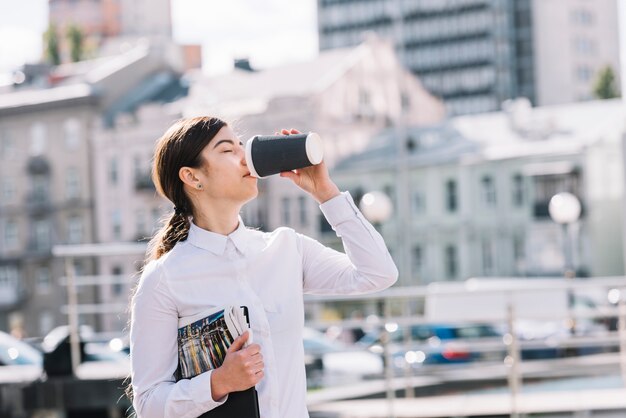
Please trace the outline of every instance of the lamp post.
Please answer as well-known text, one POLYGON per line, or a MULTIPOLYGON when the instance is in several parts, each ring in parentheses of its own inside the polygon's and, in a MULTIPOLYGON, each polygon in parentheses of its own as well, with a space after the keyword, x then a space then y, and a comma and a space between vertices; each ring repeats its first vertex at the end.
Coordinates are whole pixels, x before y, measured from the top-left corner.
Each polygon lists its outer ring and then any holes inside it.
MULTIPOLYGON (((392 214, 393 210, 393 206, 391 200, 385 193, 378 191, 373 191, 365 194, 362 198, 360 204, 360 208, 364 216, 378 229, 382 223, 388 220, 392 214)), ((391 315, 391 309, 389 301, 385 300, 381 309, 379 308, 385 320, 385 325, 382 330, 381 339, 384 355, 385 369, 386 396, 388 403, 388 417, 395 418, 393 402, 395 397, 395 390, 392 386, 393 371, 391 355, 389 348, 389 343, 390 335, 387 323, 391 315)))
MULTIPOLYGON (((563 235, 564 271, 564 277, 572 279, 575 277, 575 268, 573 264, 573 251, 570 234, 570 226, 579 219, 581 212, 581 204, 579 200, 574 194, 564 192, 553 195, 549 203, 549 214, 553 221, 562 225, 563 235)), ((574 296, 573 291, 570 287, 568 290, 568 308, 570 311, 570 322, 569 326, 571 334, 574 335, 576 331, 575 324, 575 319, 572 311, 574 307, 574 296)))
POLYGON ((360 204, 360 209, 365 217, 376 226, 378 226, 389 219, 393 211, 392 203, 389 197, 385 193, 378 191, 373 191, 365 194, 362 198, 360 204))

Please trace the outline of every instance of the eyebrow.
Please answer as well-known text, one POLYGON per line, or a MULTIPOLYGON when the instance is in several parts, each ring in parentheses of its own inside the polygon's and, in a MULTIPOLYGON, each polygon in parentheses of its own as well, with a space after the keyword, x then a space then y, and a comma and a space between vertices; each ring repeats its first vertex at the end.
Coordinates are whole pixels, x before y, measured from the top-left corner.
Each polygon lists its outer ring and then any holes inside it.
MULTIPOLYGON (((214 145, 213 149, 217 148, 220 144, 224 143, 228 143, 232 145, 236 144, 235 143, 232 139, 224 139, 219 141, 214 145)), ((240 143, 241 145, 241 141, 239 141, 240 143)))

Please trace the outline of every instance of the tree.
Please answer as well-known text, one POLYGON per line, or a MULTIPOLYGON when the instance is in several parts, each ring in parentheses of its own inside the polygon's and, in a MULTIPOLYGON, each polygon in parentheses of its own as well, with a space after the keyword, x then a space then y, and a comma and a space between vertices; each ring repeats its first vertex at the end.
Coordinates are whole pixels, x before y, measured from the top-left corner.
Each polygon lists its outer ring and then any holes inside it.
POLYGON ((67 29, 67 35, 70 47, 70 54, 72 62, 80 61, 83 57, 83 42, 84 38, 83 34, 81 30, 78 26, 71 24, 67 29))
POLYGON ((620 93, 618 89, 616 84, 615 75, 613 69, 609 66, 605 66, 599 73, 593 88, 593 92, 595 97, 599 99, 610 99, 615 98, 620 96, 620 93))
POLYGON ((46 61, 53 65, 59 65, 61 61, 60 57, 58 36, 56 26, 51 23, 48 28, 44 34, 45 51, 44 53, 46 61))

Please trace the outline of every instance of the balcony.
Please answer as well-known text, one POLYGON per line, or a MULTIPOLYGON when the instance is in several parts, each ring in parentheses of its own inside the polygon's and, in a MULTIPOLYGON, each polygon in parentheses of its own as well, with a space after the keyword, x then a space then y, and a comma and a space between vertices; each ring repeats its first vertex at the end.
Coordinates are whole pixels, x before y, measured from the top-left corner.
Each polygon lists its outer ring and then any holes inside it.
POLYGON ((33 175, 48 175, 51 171, 50 164, 46 158, 41 156, 35 156, 30 158, 27 162, 27 170, 28 174, 33 175))
POLYGON ((53 208, 53 204, 48 193, 37 191, 39 192, 32 192, 27 194, 25 203, 27 210, 30 215, 39 216, 44 215, 50 212, 53 208))

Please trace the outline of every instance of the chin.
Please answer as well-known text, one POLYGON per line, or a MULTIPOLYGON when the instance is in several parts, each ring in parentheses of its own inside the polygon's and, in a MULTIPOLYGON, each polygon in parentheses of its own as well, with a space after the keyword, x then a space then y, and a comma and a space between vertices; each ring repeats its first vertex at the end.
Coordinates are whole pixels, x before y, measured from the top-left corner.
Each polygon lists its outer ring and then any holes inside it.
POLYGON ((245 198, 246 203, 252 200, 257 197, 259 192, 257 187, 254 187, 253 191, 247 194, 246 199, 245 198))

